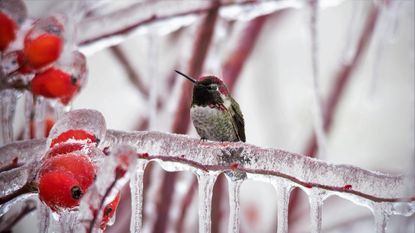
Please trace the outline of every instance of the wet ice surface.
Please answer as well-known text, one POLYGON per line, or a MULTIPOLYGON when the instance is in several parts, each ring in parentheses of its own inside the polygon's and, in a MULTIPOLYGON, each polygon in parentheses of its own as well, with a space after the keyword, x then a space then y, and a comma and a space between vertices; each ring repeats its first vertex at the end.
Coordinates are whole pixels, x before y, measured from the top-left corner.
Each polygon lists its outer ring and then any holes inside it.
POLYGON ((48 140, 48 145, 50 145, 52 140, 58 136, 62 133, 72 129, 73 130, 79 129, 93 134, 97 139, 99 141, 104 139, 106 130, 106 125, 105 120, 102 115, 102 114, 94 110, 89 110, 81 109, 79 110, 74 110, 67 114, 63 115, 61 119, 54 125, 50 132, 48 140))

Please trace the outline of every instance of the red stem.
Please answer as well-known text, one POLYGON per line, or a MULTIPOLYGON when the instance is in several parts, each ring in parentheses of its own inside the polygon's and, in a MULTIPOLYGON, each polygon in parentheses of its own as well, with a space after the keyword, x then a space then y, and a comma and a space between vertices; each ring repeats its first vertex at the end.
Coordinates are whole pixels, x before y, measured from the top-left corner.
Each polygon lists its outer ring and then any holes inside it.
MULTIPOLYGON (((377 4, 373 4, 370 10, 370 13, 366 21, 365 26, 359 39, 357 47, 353 57, 348 63, 343 65, 338 71, 335 76, 335 81, 330 91, 330 93, 326 103, 323 109, 324 118, 323 126, 325 131, 328 132, 332 129, 333 121, 336 112, 338 108, 338 103, 343 95, 348 83, 351 78, 353 73, 357 68, 371 40, 377 21, 379 13, 379 7, 377 4)), ((314 157, 318 147, 315 133, 310 138, 303 154, 307 156, 314 157)), ((289 204, 289 220, 294 220, 293 215, 295 207, 298 201, 298 190, 293 190, 289 204)))
POLYGON ((119 44, 115 46, 113 46, 110 48, 113 55, 117 58, 119 62, 123 67, 127 74, 127 76, 136 89, 142 93, 144 97, 148 98, 149 94, 148 88, 146 87, 141 79, 140 75, 138 73, 134 68, 130 61, 122 50, 119 44))

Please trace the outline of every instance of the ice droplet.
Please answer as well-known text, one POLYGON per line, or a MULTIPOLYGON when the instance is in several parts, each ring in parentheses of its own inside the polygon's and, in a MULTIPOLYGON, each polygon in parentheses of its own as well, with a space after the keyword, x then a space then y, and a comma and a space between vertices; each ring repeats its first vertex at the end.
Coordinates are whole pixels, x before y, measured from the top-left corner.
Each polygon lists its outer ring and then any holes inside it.
POLYGON ((100 112, 93 110, 82 109, 78 110, 74 110, 67 113, 62 116, 62 118, 57 121, 51 130, 47 141, 47 145, 49 148, 51 141, 62 133, 70 130, 79 129, 91 133, 96 137, 98 142, 104 139, 106 132, 106 125, 105 120, 103 116, 100 112))
POLYGON ((211 233, 211 211, 212 211, 211 207, 212 203, 212 193, 214 185, 219 173, 215 172, 196 172, 199 188, 198 186, 199 204, 199 233, 211 233))
POLYGON ((239 233, 240 221, 239 210, 240 212, 240 200, 239 198, 240 188, 243 182, 243 179, 232 179, 232 177, 226 176, 227 180, 228 180, 229 200, 229 206, 230 204, 229 211, 229 219, 228 232, 231 233, 239 233))
POLYGON ((134 171, 130 174, 131 180, 130 179, 131 201, 131 208, 132 212, 130 226, 130 232, 135 233, 142 232, 142 224, 143 208, 142 210, 143 204, 143 196, 144 194, 143 189, 144 185, 143 181, 144 175, 144 170, 148 160, 139 160, 134 171))

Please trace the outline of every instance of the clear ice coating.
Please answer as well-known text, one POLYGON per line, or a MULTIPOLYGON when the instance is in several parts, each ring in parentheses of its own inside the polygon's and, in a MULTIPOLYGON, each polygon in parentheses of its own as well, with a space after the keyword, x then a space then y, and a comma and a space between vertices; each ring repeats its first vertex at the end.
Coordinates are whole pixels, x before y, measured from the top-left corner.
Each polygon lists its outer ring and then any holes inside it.
POLYGON ((23 0, 3 0, 1 1, 0 2, 0 10, 4 11, 5 12, 14 20, 19 24, 22 24, 23 22, 27 17, 27 12, 26 5, 23 0))
POLYGON ((266 175, 270 175, 282 177, 298 186, 306 187, 310 185, 329 191, 351 194, 378 201, 393 201, 397 198, 407 200, 413 197, 413 193, 408 192, 407 187, 414 185, 410 177, 391 175, 370 171, 347 165, 337 165, 278 149, 262 148, 245 143, 234 143, 202 142, 198 139, 187 136, 158 132, 127 132, 108 130, 104 144, 113 145, 127 144, 134 147, 138 153, 147 153, 151 155, 163 155, 156 158, 177 163, 164 163, 169 170, 187 170, 192 171, 196 168, 212 171, 220 171, 229 170, 230 166, 223 165, 221 159, 225 151, 238 150, 243 147, 241 155, 244 159, 250 161, 237 168, 241 171, 254 174, 263 175, 266 181, 266 175))
POLYGON ((73 130, 77 129, 86 131, 93 134, 97 139, 99 141, 103 140, 105 136, 106 130, 106 125, 105 120, 103 116, 100 112, 93 110, 80 109, 78 110, 74 110, 62 116, 62 118, 57 121, 51 130, 48 139, 47 145, 50 146, 52 139, 53 139, 60 135, 60 134, 69 130, 73 130))

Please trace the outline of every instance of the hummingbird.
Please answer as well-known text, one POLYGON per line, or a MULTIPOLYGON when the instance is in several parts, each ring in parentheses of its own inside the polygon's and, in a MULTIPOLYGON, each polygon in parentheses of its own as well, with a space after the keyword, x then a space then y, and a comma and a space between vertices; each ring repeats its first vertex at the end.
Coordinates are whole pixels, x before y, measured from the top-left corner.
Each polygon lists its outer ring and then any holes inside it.
POLYGON ((188 80, 193 83, 193 94, 190 112, 192 121, 195 128, 201 139, 216 141, 228 141, 232 142, 241 141, 245 142, 244 119, 238 103, 232 97, 223 81, 214 76, 202 76, 197 80, 179 71, 174 70, 179 74, 188 80))

